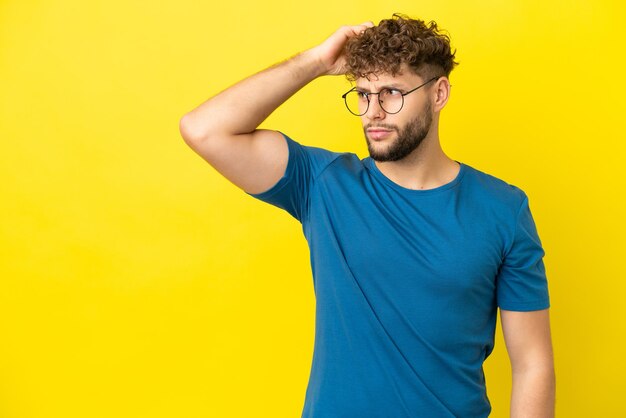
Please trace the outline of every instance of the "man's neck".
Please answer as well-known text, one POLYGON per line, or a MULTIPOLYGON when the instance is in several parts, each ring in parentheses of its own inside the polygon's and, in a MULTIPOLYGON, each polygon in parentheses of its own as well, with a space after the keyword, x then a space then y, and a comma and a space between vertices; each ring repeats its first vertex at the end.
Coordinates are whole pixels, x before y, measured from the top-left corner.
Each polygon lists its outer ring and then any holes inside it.
POLYGON ((438 137, 426 138, 413 153, 401 160, 395 161, 382 162, 374 161, 377 167, 384 175, 397 184, 408 189, 419 190, 426 190, 436 188, 444 185, 454 180, 457 176, 460 169, 460 165, 444 153, 440 145, 438 137))

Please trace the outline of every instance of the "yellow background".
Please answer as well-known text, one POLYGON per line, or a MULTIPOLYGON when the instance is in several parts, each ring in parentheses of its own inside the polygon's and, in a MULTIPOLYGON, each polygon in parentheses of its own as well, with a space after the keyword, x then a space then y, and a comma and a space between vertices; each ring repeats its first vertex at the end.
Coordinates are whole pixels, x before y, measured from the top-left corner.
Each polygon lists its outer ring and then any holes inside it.
MULTIPOLYGON (((451 34, 460 66, 451 73, 452 98, 442 113, 441 141, 446 154, 526 190, 544 248, 552 302, 551 314, 557 373, 557 415, 561 417, 626 417, 625 314, 625 161, 623 48, 626 38, 620 28, 626 15, 622 1, 411 1, 309 2, 277 1, 30 1, 2 0, 0 4, 0 412, 2 418, 66 417, 300 417, 313 349, 314 297, 306 242, 296 221, 285 212, 245 195, 188 148, 178 132, 179 117, 208 98, 242 78, 322 41, 340 25, 389 18, 394 11, 437 22, 451 34)), ((348 114, 339 96, 350 86, 341 76, 315 80, 277 111, 261 126, 283 130, 301 143, 368 156, 358 119, 348 114)), ((508 417, 511 376, 499 327, 495 351, 485 364, 493 417, 508 417)))

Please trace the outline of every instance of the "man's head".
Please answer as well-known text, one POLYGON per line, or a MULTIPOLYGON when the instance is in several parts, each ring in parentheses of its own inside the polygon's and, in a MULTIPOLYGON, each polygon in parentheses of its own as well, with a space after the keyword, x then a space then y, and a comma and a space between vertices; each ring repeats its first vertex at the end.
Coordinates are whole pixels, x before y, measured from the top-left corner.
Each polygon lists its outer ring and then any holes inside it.
POLYGON ((444 76, 449 77, 451 71, 458 63, 454 61, 455 55, 451 50, 449 37, 441 32, 434 20, 427 24, 421 20, 412 19, 404 15, 394 14, 392 18, 381 20, 378 25, 367 29, 360 35, 350 38, 345 45, 346 65, 346 76, 352 81, 372 75, 377 75, 384 73, 394 76, 401 71, 403 64, 407 65, 411 71, 425 80, 437 76, 444 76))
POLYGON ((447 100, 449 88, 448 75, 458 63, 454 61, 455 53, 451 52, 449 36, 440 33, 436 23, 432 21, 427 25, 422 21, 395 14, 392 18, 383 20, 376 26, 366 29, 363 33, 348 40, 345 46, 347 78, 355 82, 364 106, 358 114, 366 112, 361 116, 371 158, 378 161, 396 161, 405 157, 418 147, 430 132, 434 121, 438 124, 438 113, 447 100), (382 89, 391 89, 395 100, 400 100, 402 105, 400 111, 393 113, 398 107, 393 106, 392 113, 386 111, 384 97, 374 94, 368 96, 367 93, 378 93, 382 89), (410 91, 423 84, 418 90, 410 91))

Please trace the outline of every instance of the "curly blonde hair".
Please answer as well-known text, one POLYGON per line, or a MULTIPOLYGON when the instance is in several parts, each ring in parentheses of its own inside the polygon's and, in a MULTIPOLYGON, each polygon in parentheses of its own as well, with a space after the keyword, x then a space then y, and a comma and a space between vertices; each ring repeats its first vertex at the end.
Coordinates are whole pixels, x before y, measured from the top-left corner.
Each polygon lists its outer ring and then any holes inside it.
POLYGON ((348 40, 344 48, 346 59, 346 77, 351 81, 374 74, 388 73, 394 76, 400 73, 402 64, 407 64, 414 72, 425 80, 437 76, 448 76, 458 62, 454 61, 456 50, 451 52, 449 36, 441 32, 434 20, 428 23, 399 14, 394 14, 391 19, 384 19, 376 26, 366 29, 363 33, 348 40))

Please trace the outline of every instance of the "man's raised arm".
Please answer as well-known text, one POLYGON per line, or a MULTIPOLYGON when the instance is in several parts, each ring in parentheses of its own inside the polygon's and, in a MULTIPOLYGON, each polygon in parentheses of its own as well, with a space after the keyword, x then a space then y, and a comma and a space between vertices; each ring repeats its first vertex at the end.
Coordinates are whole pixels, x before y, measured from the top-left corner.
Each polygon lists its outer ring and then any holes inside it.
POLYGON ((343 75, 345 60, 342 53, 345 42, 351 37, 372 26, 371 21, 361 25, 341 27, 321 44, 245 79, 211 98, 183 116, 180 121, 180 133, 190 147, 230 181, 248 193, 260 193, 270 188, 280 179, 286 168, 288 157, 287 143, 279 132, 270 130, 257 130, 258 126, 277 108, 300 89, 320 75, 343 75))

